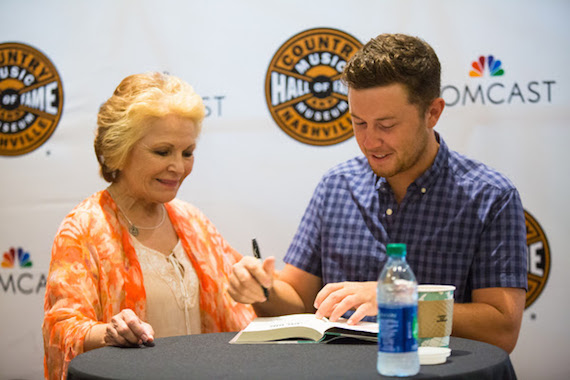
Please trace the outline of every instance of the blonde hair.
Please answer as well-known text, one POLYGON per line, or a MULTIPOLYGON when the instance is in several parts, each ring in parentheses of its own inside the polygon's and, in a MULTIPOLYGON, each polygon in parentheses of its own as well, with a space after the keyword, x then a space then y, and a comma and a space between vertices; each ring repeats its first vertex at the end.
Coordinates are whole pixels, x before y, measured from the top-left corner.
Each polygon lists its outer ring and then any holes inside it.
POLYGON ((97 120, 98 126, 94 143, 95 152, 100 166, 100 174, 108 182, 114 182, 119 172, 124 166, 133 147, 145 134, 147 125, 146 121, 150 118, 159 118, 172 114, 192 120, 196 128, 195 133, 197 138, 201 130, 202 122, 205 116, 205 109, 202 99, 189 84, 177 77, 167 74, 155 72, 144 73, 132 75, 124 78, 115 90, 113 95, 100 107, 97 120))

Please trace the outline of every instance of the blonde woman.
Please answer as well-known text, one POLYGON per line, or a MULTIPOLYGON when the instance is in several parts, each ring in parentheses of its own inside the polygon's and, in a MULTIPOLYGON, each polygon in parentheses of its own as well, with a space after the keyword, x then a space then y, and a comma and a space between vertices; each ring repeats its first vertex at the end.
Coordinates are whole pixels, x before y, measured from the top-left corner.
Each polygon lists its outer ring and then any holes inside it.
POLYGON ((204 115, 203 101, 187 83, 174 76, 158 73, 147 73, 129 76, 123 80, 99 111, 97 133, 94 145, 102 176, 111 185, 84 200, 65 217, 55 237, 46 289, 43 331, 45 354, 45 376, 51 379, 65 379, 68 364, 72 358, 86 351, 108 345, 132 347, 152 343, 156 337, 241 330, 255 315, 251 306, 237 303, 226 293, 231 266, 241 259, 241 255, 229 246, 209 220, 196 208, 175 198, 179 187, 192 170, 196 145, 204 115))

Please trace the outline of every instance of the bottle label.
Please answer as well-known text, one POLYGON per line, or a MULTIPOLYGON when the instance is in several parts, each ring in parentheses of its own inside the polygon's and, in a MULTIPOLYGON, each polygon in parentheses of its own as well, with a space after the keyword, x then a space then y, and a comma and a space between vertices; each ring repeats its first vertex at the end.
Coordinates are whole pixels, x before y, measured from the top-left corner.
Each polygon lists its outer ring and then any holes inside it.
POLYGON ((395 305, 379 305, 379 314, 378 312, 379 326, 378 347, 379 351, 389 353, 397 353, 417 351, 418 347, 417 338, 418 334, 417 319, 417 305, 407 305, 403 306, 395 305))

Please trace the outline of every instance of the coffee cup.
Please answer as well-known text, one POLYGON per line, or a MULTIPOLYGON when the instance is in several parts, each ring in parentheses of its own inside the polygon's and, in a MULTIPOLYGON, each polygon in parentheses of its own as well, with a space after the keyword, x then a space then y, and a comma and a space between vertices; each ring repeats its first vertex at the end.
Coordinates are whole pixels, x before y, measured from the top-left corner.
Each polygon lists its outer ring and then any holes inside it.
POLYGON ((456 286, 448 285, 418 285, 418 342, 419 346, 425 347, 429 346, 434 347, 448 347, 452 328, 453 307, 454 299, 453 294, 456 286))

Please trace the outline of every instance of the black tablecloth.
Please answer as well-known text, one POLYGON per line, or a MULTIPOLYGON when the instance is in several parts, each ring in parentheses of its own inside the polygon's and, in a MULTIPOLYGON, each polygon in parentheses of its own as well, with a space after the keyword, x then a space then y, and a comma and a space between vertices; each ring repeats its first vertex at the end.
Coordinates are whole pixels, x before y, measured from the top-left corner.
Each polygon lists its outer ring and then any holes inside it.
MULTIPOLYGON (((156 339, 155 347, 128 348, 106 347, 87 352, 72 360, 68 373, 68 380, 83 379, 293 379, 346 379, 383 379, 376 371, 377 344, 298 344, 275 344, 239 345, 228 343, 235 333, 218 333, 156 339)), ((502 380, 517 379, 508 355, 503 349, 485 343, 452 337, 450 344, 453 353, 445 364, 422 366, 419 374, 410 378, 427 379, 498 379, 502 380)))

